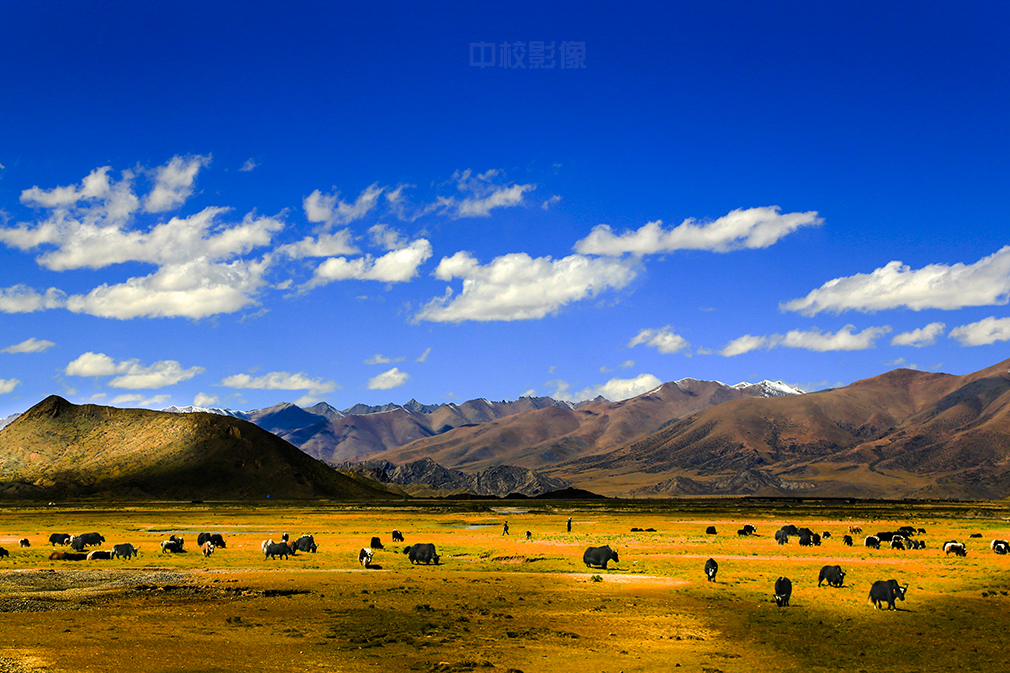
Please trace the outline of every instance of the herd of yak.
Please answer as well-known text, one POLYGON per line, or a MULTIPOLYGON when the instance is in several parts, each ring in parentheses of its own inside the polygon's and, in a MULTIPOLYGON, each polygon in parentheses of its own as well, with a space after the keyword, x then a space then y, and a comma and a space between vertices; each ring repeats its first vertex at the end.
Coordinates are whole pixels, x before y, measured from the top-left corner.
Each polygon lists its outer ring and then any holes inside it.
MULTIPOLYGON (((88 552, 86 547, 104 545, 105 537, 96 532, 77 535, 55 533, 49 536, 51 546, 69 546, 73 552, 55 551, 49 556, 49 560, 106 560, 137 557, 137 549, 130 543, 115 544, 108 550, 98 549, 88 552)), ((904 550, 926 549, 926 543, 914 537, 927 532, 922 528, 903 526, 894 531, 887 531, 865 536, 863 543, 867 548, 879 549, 882 543, 888 543, 891 549, 904 550)), ((278 543, 271 538, 260 543, 265 559, 286 558, 300 552, 316 552, 317 546, 313 536, 307 533, 292 542, 285 532, 278 543)), ((886 602, 888 609, 895 609, 895 600, 904 600, 908 585, 902 586, 895 580, 878 580, 871 585, 868 600, 876 609, 886 602)), ((797 537, 801 546, 820 546, 822 539, 831 538, 831 533, 826 531, 821 534, 789 524, 776 531, 773 538, 780 545, 786 545, 791 537, 797 537)), ((439 565, 440 557, 432 543, 419 543, 404 547, 403 552, 412 564, 439 565)), ((609 546, 587 547, 582 558, 587 567, 607 569, 609 561, 619 562, 618 553, 609 546)), ((203 532, 197 536, 197 545, 206 558, 218 548, 227 548, 223 535, 203 532)), ((837 565, 826 565, 819 571, 818 586, 825 582, 831 587, 842 587, 846 573, 837 565)), ((792 581, 786 577, 779 577, 774 584, 774 598, 779 607, 788 606, 792 591, 792 581)), ((371 538, 369 546, 360 549, 358 559, 363 567, 370 568, 375 550, 385 548, 378 536, 371 538)), ((184 539, 175 534, 160 543, 161 552, 174 554, 186 552, 184 539)), ((952 540, 944 543, 942 548, 946 555, 967 556, 966 544, 952 540)), ((1010 541, 993 539, 989 546, 998 555, 1010 555, 1010 541)), ((715 582, 719 567, 715 559, 709 558, 703 567, 708 581, 715 582)), ((853 546, 852 534, 862 534, 860 526, 849 526, 849 533, 841 538, 844 545, 853 546)), ((749 536, 757 533, 753 525, 747 524, 736 533, 740 536, 749 536)), ((401 531, 392 530, 392 542, 405 542, 401 531)), ((30 547, 30 540, 22 537, 18 546, 30 547)), ((705 534, 718 534, 715 526, 708 526, 705 534)), ((0 558, 9 556, 8 551, 0 546, 0 558)), ((969 537, 982 537, 977 532, 969 537)))
MULTIPOLYGON (((917 550, 926 548, 925 541, 914 539, 916 535, 926 533, 925 529, 902 525, 895 531, 888 531, 865 536, 864 543, 866 548, 880 549, 881 543, 886 542, 895 550, 917 550)), ((887 603, 889 609, 895 609, 895 600, 904 600, 908 585, 902 586, 894 579, 875 581, 871 586, 867 601, 879 609, 882 603, 887 603)), ((829 531, 818 534, 805 527, 801 528, 788 524, 775 531, 774 538, 778 545, 786 545, 791 537, 798 537, 800 546, 820 546, 822 539, 832 538, 829 531)), ((837 565, 826 565, 821 568, 818 580, 818 587, 825 581, 829 586, 842 587, 846 573, 837 565)), ((788 606, 792 591, 792 581, 786 577, 779 577, 774 583, 774 598, 779 607, 788 606)), ((967 556, 966 544, 953 540, 944 542, 942 548, 946 555, 967 556)), ((989 546, 996 555, 1007 555, 1010 551, 1010 541, 994 539, 989 546)), ((719 563, 711 558, 705 562, 704 571, 709 581, 715 581, 719 563)), ((843 545, 853 546, 853 539, 850 534, 862 534, 861 526, 849 526, 849 534, 843 536, 843 545)), ((748 536, 756 533, 756 528, 752 524, 747 524, 736 533, 740 536, 748 536)), ((706 528, 706 534, 714 535, 718 532, 713 525, 706 528)), ((979 533, 974 533, 968 537, 983 537, 979 533)))

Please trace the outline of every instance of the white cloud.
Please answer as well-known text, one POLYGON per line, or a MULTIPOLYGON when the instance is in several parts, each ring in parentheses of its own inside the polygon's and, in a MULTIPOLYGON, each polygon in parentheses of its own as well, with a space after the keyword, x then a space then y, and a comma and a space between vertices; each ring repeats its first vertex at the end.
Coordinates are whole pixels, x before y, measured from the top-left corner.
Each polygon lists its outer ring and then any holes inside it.
POLYGON ((378 186, 376 182, 362 191, 353 203, 347 203, 339 198, 339 191, 324 195, 318 188, 302 200, 307 219, 311 222, 322 223, 328 226, 339 224, 346 224, 360 219, 375 207, 384 188, 378 186))
POLYGON ((377 354, 372 357, 364 361, 364 364, 372 365, 379 364, 385 364, 402 361, 406 358, 403 357, 395 358, 389 358, 381 355, 381 354, 377 354))
POLYGON ((249 172, 253 170, 259 166, 252 158, 248 158, 239 170, 241 172, 249 172))
POLYGON ((801 227, 821 225, 824 221, 814 212, 780 214, 778 206, 734 210, 713 222, 701 223, 691 218, 670 230, 663 230, 661 221, 649 222, 637 230, 616 235, 607 224, 596 225, 588 236, 575 244, 575 251, 583 254, 618 255, 629 253, 636 255, 653 254, 685 249, 706 250, 721 252, 742 249, 766 248, 801 227))
POLYGON ((541 206, 543 210, 549 210, 551 206, 561 201, 562 197, 558 195, 552 195, 549 199, 545 200, 541 206))
POLYGON ((62 291, 52 287, 41 293, 22 284, 18 284, 7 288, 0 288, 0 312, 7 313, 28 313, 41 310, 58 308, 64 306, 66 297, 62 291))
POLYGON ((171 396, 166 394, 149 397, 133 394, 126 394, 117 396, 110 401, 110 405, 125 404, 131 404, 136 407, 163 406, 171 399, 171 396))
POLYGON ((54 346, 56 343, 46 340, 40 340, 33 337, 22 342, 3 348, 0 352, 7 353, 38 353, 43 352, 54 346))
POLYGON ((148 389, 158 389, 182 382, 206 371, 203 367, 195 366, 188 369, 183 369, 178 361, 169 360, 156 362, 148 367, 141 366, 135 361, 121 364, 129 364, 124 374, 111 380, 108 385, 115 388, 135 390, 148 389))
POLYGON ((414 361, 417 362, 425 362, 427 359, 432 349, 433 348, 429 347, 414 361))
POLYGON ((149 366, 142 366, 136 358, 118 362, 103 353, 86 352, 65 367, 64 372, 68 376, 95 377, 118 375, 108 383, 110 387, 130 390, 157 389, 173 385, 191 379, 195 376, 204 372, 204 368, 197 366, 184 370, 178 361, 170 360, 158 361, 149 366))
POLYGON ((982 320, 952 329, 948 336, 957 340, 964 346, 971 346, 988 345, 1000 341, 1010 341, 1010 318, 1002 318, 988 317, 982 320))
POLYGON ((671 326, 667 325, 659 329, 653 329, 649 328, 643 329, 633 338, 628 342, 627 347, 631 348, 642 343, 655 348, 662 354, 673 354, 690 347, 689 341, 671 331, 671 326))
POLYGON ((367 388, 371 390, 385 390, 400 387, 409 381, 411 377, 405 372, 401 371, 395 367, 383 373, 369 379, 367 388))
POLYGON ((0 379, 0 394, 4 394, 12 392, 15 388, 21 382, 17 379, 0 379))
POLYGON ((388 250, 395 250, 409 246, 409 240, 402 234, 396 230, 383 224, 377 224, 369 228, 368 232, 373 245, 388 250))
POLYGON ((893 261, 871 273, 838 278, 827 282, 804 297, 782 303, 779 308, 811 316, 824 311, 838 313, 849 310, 868 312, 905 306, 913 310, 933 308, 950 310, 969 306, 1004 305, 1010 296, 1010 246, 1005 246, 997 252, 970 265, 959 263, 953 265, 933 264, 914 270, 899 261, 893 261))
POLYGON ((662 380, 651 374, 641 374, 633 378, 627 379, 612 378, 605 383, 589 387, 575 393, 569 393, 568 384, 562 381, 549 382, 554 384, 558 391, 552 395, 557 399, 563 399, 573 401, 591 400, 601 395, 611 401, 617 402, 643 394, 662 385, 662 380))
POLYGON ((280 246, 274 251, 279 255, 297 259, 309 257, 328 257, 339 255, 357 254, 361 251, 352 243, 353 237, 349 231, 345 229, 328 234, 324 233, 316 237, 306 237, 295 243, 280 246))
POLYGON ((521 184, 504 185, 494 183, 501 173, 496 169, 491 169, 482 174, 475 174, 470 170, 456 171, 451 178, 456 184, 460 197, 442 197, 437 201, 443 213, 455 218, 470 217, 488 217, 492 209, 516 206, 522 204, 524 193, 536 189, 535 184, 521 184))
POLYGON ((816 328, 809 330, 790 330, 781 341, 782 346, 790 348, 797 348, 819 352, 838 351, 854 351, 872 348, 876 339, 892 330, 889 326, 867 328, 857 333, 852 332, 856 328, 852 325, 847 325, 837 332, 833 333, 823 333, 816 328))
POLYGON ((196 175, 201 168, 210 164, 211 156, 198 156, 184 157, 176 156, 165 165, 155 169, 155 186, 144 200, 144 209, 150 213, 158 213, 167 211, 181 206, 192 193, 196 175))
POLYGON ((187 263, 162 266, 157 272, 148 276, 130 279, 123 283, 112 285, 103 284, 84 295, 72 295, 66 299, 66 308, 74 312, 109 318, 127 319, 139 317, 185 317, 197 319, 223 313, 233 313, 256 302, 254 295, 264 283, 262 276, 267 267, 267 261, 213 264, 202 258, 187 263))
POLYGON ((769 337, 761 336, 756 336, 748 334, 733 340, 719 352, 720 354, 727 357, 743 354, 757 349, 769 347, 770 342, 769 337))
POLYGON ((496 257, 489 265, 482 266, 469 253, 460 251, 451 257, 442 259, 434 273, 437 278, 447 281, 457 278, 463 279, 462 293, 455 297, 450 287, 443 297, 433 299, 418 312, 416 319, 437 322, 447 322, 539 319, 556 311, 571 302, 595 296, 606 289, 622 289, 636 277, 636 265, 625 260, 599 259, 576 255, 554 260, 550 257, 533 258, 523 252, 496 257))
POLYGON ((920 347, 934 344, 937 337, 942 334, 946 326, 943 322, 934 322, 924 327, 896 335, 892 338, 891 345, 899 345, 920 347))
POLYGON ((219 403, 219 399, 217 395, 206 394, 201 392, 194 397, 193 406, 202 407, 206 408, 215 406, 219 403))
POLYGON ((185 218, 173 217, 167 222, 156 225, 148 232, 124 229, 124 222, 94 222, 58 216, 40 224, 36 229, 0 229, 0 242, 25 250, 44 243, 58 245, 57 249, 40 255, 37 260, 40 265, 55 271, 84 268, 96 269, 127 262, 141 262, 159 265, 185 262, 200 257, 215 260, 224 260, 269 244, 273 234, 283 228, 283 222, 275 218, 246 215, 240 223, 230 226, 220 224, 219 217, 228 212, 228 208, 208 207, 196 214, 185 218), (43 232, 36 236, 29 236, 33 232, 43 232))
POLYGON ((65 374, 71 376, 89 377, 110 376, 118 373, 117 365, 114 359, 102 353, 86 352, 67 365, 64 370, 65 374))
POLYGON ((730 357, 763 348, 786 347, 820 352, 865 350, 873 347, 876 340, 892 330, 889 326, 867 328, 857 333, 853 333, 854 325, 847 325, 834 333, 825 333, 816 328, 809 330, 791 330, 784 335, 780 334, 761 336, 746 335, 732 341, 719 352, 722 356, 730 357))
POLYGON ((316 268, 313 279, 301 287, 305 290, 339 280, 374 280, 384 282, 405 282, 416 276, 418 267, 432 255, 432 245, 425 239, 418 239, 406 247, 391 251, 377 258, 368 255, 350 260, 345 257, 332 257, 323 262, 316 268))
MULTIPOLYGON (((123 194, 124 186, 129 188, 134 175, 128 171, 123 173, 123 180, 119 183, 112 182, 109 177, 110 166, 95 168, 90 174, 83 179, 80 186, 66 186, 45 190, 35 186, 22 192, 20 199, 23 204, 33 207, 63 209, 75 206, 81 201, 104 201, 112 199, 115 194, 123 194)), ((140 205, 135 196, 132 200, 132 210, 140 205)), ((125 191, 132 194, 129 189, 125 191)))
POLYGON ((281 371, 273 372, 255 378, 247 374, 239 374, 227 377, 220 382, 222 386, 239 389, 280 390, 305 390, 314 395, 329 393, 339 387, 334 381, 325 381, 319 378, 314 379, 301 372, 293 374, 281 371))

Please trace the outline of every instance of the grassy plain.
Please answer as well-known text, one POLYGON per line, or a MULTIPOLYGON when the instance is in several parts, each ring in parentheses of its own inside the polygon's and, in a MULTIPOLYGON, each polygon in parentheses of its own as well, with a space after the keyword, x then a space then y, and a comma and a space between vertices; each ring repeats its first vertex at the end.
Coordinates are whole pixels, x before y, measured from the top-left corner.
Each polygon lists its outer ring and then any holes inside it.
POLYGON ((0 561, 0 671, 232 671, 277 669, 335 671, 696 671, 700 673, 784 671, 1006 671, 1004 641, 1010 625, 1010 558, 991 553, 989 540, 1010 537, 1006 503, 773 503, 697 500, 676 502, 471 502, 380 505, 304 504, 190 504, 7 506, 0 509, 0 543, 11 555, 0 561), (49 533, 101 531, 108 543, 131 542, 142 550, 138 559, 82 562, 50 561, 49 533), (929 549, 905 552, 842 546, 841 538, 854 523, 871 533, 907 524, 925 528, 929 549), (320 550, 285 560, 263 560, 261 539, 312 532, 320 550), (911 586, 899 612, 876 611, 866 603, 870 583, 890 577, 911 586), (771 534, 785 522, 833 533, 820 547, 776 546, 771 534), (412 566, 389 535, 396 527, 407 542, 434 542, 443 557, 439 566, 412 566), (584 548, 606 543, 617 549, 621 560, 607 570, 587 569, 581 561, 584 548), (229 546, 205 559, 194 546, 198 531, 223 533, 229 546), (843 588, 817 587, 818 570, 825 564, 840 564, 847 573, 843 588), (780 574, 792 578, 794 590, 790 608, 778 609, 772 599, 772 585, 780 574), (357 551, 376 534, 384 542, 367 571, 357 563, 357 551), (160 540, 181 533, 191 551, 180 555, 158 554, 160 540), (968 558, 945 557, 939 547, 948 538, 967 542, 968 558), (707 582, 701 569, 709 556, 720 562, 717 582, 707 582), (739 538, 735 532, 746 522, 757 526, 757 536, 739 538), (29 537, 32 547, 18 548, 20 537, 29 537), (573 517, 573 532, 565 533, 566 518, 573 517), (707 525, 716 525, 718 535, 705 535, 707 525), (511 535, 501 536, 507 518, 511 535))

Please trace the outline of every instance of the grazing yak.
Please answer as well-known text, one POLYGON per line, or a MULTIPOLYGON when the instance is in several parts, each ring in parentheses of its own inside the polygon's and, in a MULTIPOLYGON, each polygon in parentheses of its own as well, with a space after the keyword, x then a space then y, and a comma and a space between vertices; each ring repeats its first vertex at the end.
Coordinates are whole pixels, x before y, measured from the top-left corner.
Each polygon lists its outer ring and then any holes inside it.
POLYGON ((824 531, 821 536, 824 539, 828 539, 832 537, 830 531, 824 531))
POLYGON ((10 557, 9 556, 9 552, 5 549, 1 547, 0 548, 0 558, 10 557))
POLYGON ((23 548, 30 547, 30 541, 26 538, 22 538, 17 542, 19 542, 19 546, 23 548))
POLYGON ((820 546, 821 542, 821 537, 819 534, 810 532, 808 529, 801 529, 799 539, 799 546, 820 546))
POLYGON ((1005 555, 1010 553, 1010 544, 1007 540, 1003 540, 993 539, 990 545, 993 552, 999 555, 1005 555))
POLYGON ((870 535, 866 537, 864 543, 867 548, 880 549, 880 539, 876 536, 870 535))
POLYGON ((86 533, 76 536, 71 536, 70 545, 76 552, 82 552, 86 546, 97 546, 103 544, 105 540, 104 536, 96 532, 86 533))
POLYGON ((435 544, 429 543, 418 543, 407 547, 403 550, 403 554, 407 555, 412 565, 423 563, 427 565, 433 563, 438 566, 440 557, 436 552, 435 544))
POLYGON ((715 526, 708 526, 706 529, 706 534, 714 535, 718 533, 715 526))
POLYGON ((904 542, 904 538, 895 534, 890 543, 890 549, 905 550, 904 542))
POLYGON ((392 542, 404 542, 404 538, 402 533, 399 530, 395 529, 392 532, 392 542))
POLYGON ((862 529, 860 526, 856 525, 850 525, 848 528, 849 533, 852 534, 860 534, 862 533, 862 529))
POLYGON ((370 542, 369 547, 373 549, 382 549, 384 548, 379 537, 375 536, 372 537, 370 542))
POLYGON ((226 544, 222 535, 217 533, 213 534, 203 532, 198 535, 197 540, 197 545, 202 547, 205 542, 209 542, 216 548, 226 548, 226 544))
POLYGON ((742 529, 743 530, 747 532, 745 533, 749 535, 753 534, 756 534, 756 528, 754 525, 750 524, 745 524, 742 529))
POLYGON ((967 553, 967 550, 964 544, 954 541, 949 541, 944 544, 943 549, 946 555, 953 553, 958 556, 966 557, 967 553))
POLYGON ((784 545, 788 543, 789 536, 784 529, 779 529, 774 533, 774 538, 779 545, 784 545))
POLYGON ((205 540, 201 545, 201 550, 205 558, 213 554, 216 546, 209 540, 205 540))
POLYGON ((110 560, 113 558, 111 550, 94 550, 87 554, 86 559, 87 561, 96 560, 110 560))
POLYGON ((72 536, 70 534, 62 533, 54 533, 49 536, 49 541, 54 547, 58 544, 64 546, 69 544, 72 536))
POLYGON ((784 607, 789 605, 792 589, 791 581, 785 577, 779 577, 774 584, 774 594, 776 602, 779 607, 784 607))
POLYGON ((362 548, 359 552, 359 562, 363 567, 368 568, 372 560, 373 556, 373 550, 370 548, 362 548))
POLYGON ((268 542, 264 548, 265 559, 272 559, 276 556, 280 556, 282 559, 286 560, 289 555, 295 555, 294 551, 287 542, 282 542, 277 543, 268 542))
POLYGON ((118 558, 124 557, 128 559, 137 556, 137 550, 131 543, 115 544, 112 551, 113 557, 118 558))
POLYGON ((716 575, 718 571, 718 563, 714 559, 710 558, 706 561, 704 568, 705 573, 707 577, 710 582, 716 580, 716 575))
POLYGON ((172 539, 161 541, 161 553, 182 553, 185 551, 181 543, 178 540, 172 539))
POLYGON ((980 533, 973 533, 969 535, 969 538, 981 538, 984 536, 980 533))
POLYGON ((607 565, 609 561, 619 562, 618 554, 608 546, 602 546, 600 547, 588 547, 584 553, 583 560, 587 567, 598 566, 603 569, 607 569, 607 565))
POLYGON ((62 552, 53 552, 49 557, 50 560, 58 560, 77 561, 86 560, 87 555, 82 553, 62 552))
POLYGON ((844 535, 843 538, 843 544, 846 546, 853 546, 853 540, 851 536, 849 535, 844 535))
POLYGON ((894 604, 895 598, 904 601, 908 586, 901 587, 896 580, 879 580, 873 583, 869 592, 868 601, 878 610, 881 603, 886 602, 889 610, 896 609, 894 604))
POLYGON ((818 580, 818 586, 821 586, 822 582, 826 581, 829 586, 836 587, 841 587, 844 582, 845 572, 837 565, 826 565, 821 568, 818 580))
POLYGON ((532 538, 532 532, 528 530, 525 532, 525 536, 526 540, 531 540, 532 538))
POLYGON ((294 542, 293 547, 295 551, 316 553, 317 547, 312 534, 305 534, 300 537, 294 542))

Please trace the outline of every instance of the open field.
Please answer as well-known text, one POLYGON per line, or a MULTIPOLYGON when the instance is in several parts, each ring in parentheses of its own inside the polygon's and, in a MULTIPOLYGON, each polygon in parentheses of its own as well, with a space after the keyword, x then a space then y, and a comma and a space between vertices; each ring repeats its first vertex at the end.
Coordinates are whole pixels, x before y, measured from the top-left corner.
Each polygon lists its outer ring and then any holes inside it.
POLYGON ((0 543, 11 555, 0 561, 0 671, 261 671, 267 668, 348 671, 700 671, 989 671, 1005 667, 1003 642, 1010 625, 1010 558, 991 553, 989 540, 1010 537, 1010 511, 1001 503, 768 503, 703 500, 671 503, 467 502, 382 505, 298 504, 196 504, 5 506, 0 512, 0 543), (131 542, 142 550, 138 559, 82 562, 50 561, 49 533, 101 531, 108 543, 131 542), (926 529, 927 550, 899 551, 843 547, 841 537, 853 523, 870 533, 909 524, 926 529), (259 542, 282 533, 313 533, 320 550, 285 560, 264 561, 259 542), (876 611, 866 603, 870 583, 890 577, 911 586, 899 612, 876 611), (785 522, 833 533, 820 547, 777 546, 771 534, 785 522), (397 527, 408 543, 433 542, 443 557, 439 566, 412 566, 389 535, 397 527), (581 561, 585 547, 606 544, 618 549, 621 561, 607 570, 588 570, 581 561), (194 546, 197 532, 221 532, 229 545, 206 560, 194 546), (840 564, 847 574, 843 588, 817 587, 818 570, 825 564, 840 564), (790 608, 778 609, 772 598, 772 584, 782 574, 795 585, 790 608), (367 571, 357 563, 357 552, 375 534, 384 542, 367 571), (159 542, 174 533, 186 538, 188 554, 158 554, 159 542), (945 557, 939 547, 948 538, 968 543, 968 558, 945 557), (718 582, 707 582, 701 569, 709 556, 720 562, 718 582), (744 522, 756 525, 758 536, 737 538, 744 522), (31 548, 18 548, 20 537, 30 538, 31 548), (707 525, 716 525, 719 535, 705 535, 707 525), (573 517, 573 532, 564 532, 567 517, 573 517), (512 535, 501 536, 506 518, 512 535))

